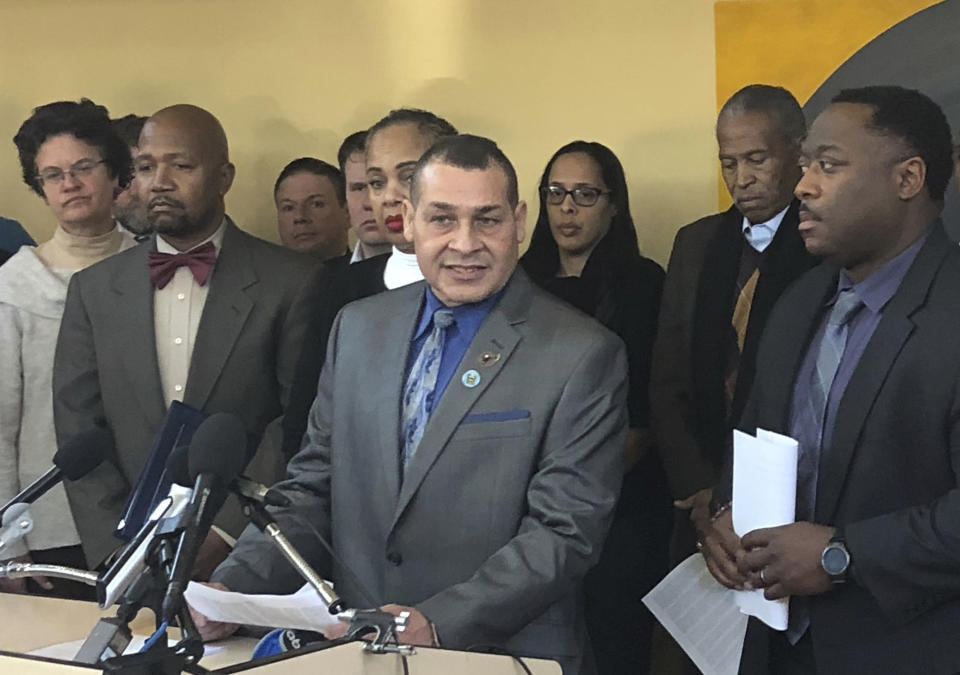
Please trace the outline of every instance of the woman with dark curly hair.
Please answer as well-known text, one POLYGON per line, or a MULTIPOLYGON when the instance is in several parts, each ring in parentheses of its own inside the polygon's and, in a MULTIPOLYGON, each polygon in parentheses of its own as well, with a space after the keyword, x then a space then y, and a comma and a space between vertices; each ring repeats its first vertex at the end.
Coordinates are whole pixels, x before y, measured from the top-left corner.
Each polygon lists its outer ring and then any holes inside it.
POLYGON ((587 624, 599 674, 648 672, 653 619, 640 599, 666 573, 668 541, 672 515, 671 502, 659 462, 650 445, 648 385, 652 345, 655 334, 664 273, 659 265, 641 255, 631 214, 624 171, 616 155, 602 144, 577 140, 559 149, 549 161, 539 184, 540 209, 529 249, 519 262, 539 285, 590 315, 621 337, 627 348, 630 387, 628 395, 629 431, 624 480, 616 514, 598 566, 588 574, 585 583, 587 624))
MULTIPOLYGON (((24 246, 0 268, 0 479, 0 504, 7 501, 49 468, 56 449, 52 404, 52 372, 55 348, 68 285, 71 274, 135 244, 133 236, 118 227, 112 215, 114 196, 131 181, 132 164, 128 146, 114 133, 106 108, 84 99, 79 102, 56 102, 36 108, 14 137, 26 185, 45 201, 58 224, 52 238, 38 246, 24 246)), ((33 532, 0 556, 86 568, 63 488, 57 487, 30 507, 35 523, 33 532)), ((34 592, 69 597, 91 597, 87 588, 72 582, 36 577, 32 579, 1 579, 0 590, 8 592, 34 592)))

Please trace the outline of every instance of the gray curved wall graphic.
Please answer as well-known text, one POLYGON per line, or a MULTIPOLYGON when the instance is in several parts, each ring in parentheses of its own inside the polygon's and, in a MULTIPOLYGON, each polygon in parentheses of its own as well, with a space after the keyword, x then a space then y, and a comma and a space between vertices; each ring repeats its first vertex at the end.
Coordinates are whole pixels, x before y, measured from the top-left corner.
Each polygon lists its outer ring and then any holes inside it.
MULTIPOLYGON (((827 79, 803 107, 809 122, 828 105, 830 98, 845 88, 884 84, 894 84, 922 91, 939 103, 945 111, 956 139, 960 139, 960 0, 947 0, 918 13, 887 30, 862 48, 827 79)), ((954 178, 948 188, 944 219, 948 231, 954 240, 960 240, 960 192, 954 178)))

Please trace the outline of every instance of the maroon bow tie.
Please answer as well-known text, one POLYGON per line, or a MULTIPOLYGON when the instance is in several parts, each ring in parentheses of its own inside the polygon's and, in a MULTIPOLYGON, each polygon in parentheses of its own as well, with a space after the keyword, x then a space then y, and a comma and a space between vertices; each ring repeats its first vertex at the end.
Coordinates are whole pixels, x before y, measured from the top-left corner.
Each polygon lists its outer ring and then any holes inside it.
POLYGON ((198 284, 202 286, 208 281, 217 257, 216 249, 212 241, 186 252, 174 254, 170 254, 153 251, 149 251, 149 267, 151 283, 158 289, 162 289, 171 281, 178 267, 188 266, 198 284))

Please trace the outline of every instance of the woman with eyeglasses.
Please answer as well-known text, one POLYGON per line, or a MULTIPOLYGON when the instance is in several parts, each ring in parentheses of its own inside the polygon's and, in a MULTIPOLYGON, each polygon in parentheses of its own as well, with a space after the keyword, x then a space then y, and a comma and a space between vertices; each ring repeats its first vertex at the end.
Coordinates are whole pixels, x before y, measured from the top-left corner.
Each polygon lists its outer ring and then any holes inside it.
MULTIPOLYGON (((52 370, 57 338, 69 281, 74 273, 136 244, 131 234, 117 227, 112 214, 114 196, 131 181, 132 165, 129 149, 112 129, 106 108, 85 99, 79 102, 59 102, 37 107, 15 136, 24 182, 46 203, 58 224, 51 239, 37 246, 23 246, 0 269, 0 503, 4 503, 50 468, 57 448, 52 407, 52 370)), ((0 552, 0 558, 87 568, 64 491, 59 485, 29 507, 35 526, 26 538, 0 552)), ((89 588, 69 581, 36 577, 29 579, 0 579, 0 591, 21 593, 28 592, 67 597, 91 598, 89 588)))
POLYGON ((664 272, 658 264, 640 255, 622 165, 610 148, 595 142, 575 141, 559 149, 549 161, 539 184, 540 210, 529 247, 520 264, 540 286, 595 318, 622 338, 627 348, 629 375, 629 430, 624 481, 615 517, 598 565, 588 575, 585 583, 586 621, 599 674, 648 672, 653 619, 641 602, 641 598, 667 571, 667 549, 672 517, 670 497, 659 462, 649 443, 647 386, 664 272))

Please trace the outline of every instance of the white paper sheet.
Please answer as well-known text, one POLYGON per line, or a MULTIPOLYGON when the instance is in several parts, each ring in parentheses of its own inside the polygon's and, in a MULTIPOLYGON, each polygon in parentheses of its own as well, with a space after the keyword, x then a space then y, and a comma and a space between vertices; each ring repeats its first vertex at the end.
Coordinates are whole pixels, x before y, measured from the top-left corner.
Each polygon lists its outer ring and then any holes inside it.
POLYGON ((748 618, 739 609, 736 602, 736 592, 722 586, 713 578, 700 554, 694 554, 674 569, 652 590, 643 599, 644 603, 701 671, 706 675, 737 675, 748 618))
POLYGON ((220 590, 191 581, 183 596, 193 608, 212 620, 239 624, 278 628, 306 629, 320 632, 339 623, 337 617, 329 613, 326 605, 313 588, 308 583, 292 595, 250 595, 220 590))
MULTIPOLYGON (((779 526, 795 522, 798 444, 794 439, 765 430, 757 430, 757 438, 734 430, 733 502, 732 513, 734 531, 741 536, 755 529, 779 526)), ((737 602, 742 612, 758 618, 773 629, 786 630, 788 621, 788 598, 772 601, 764 599, 762 589, 736 592, 737 602)))

